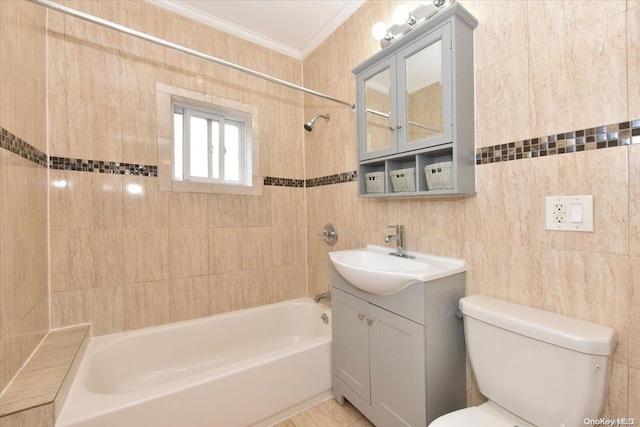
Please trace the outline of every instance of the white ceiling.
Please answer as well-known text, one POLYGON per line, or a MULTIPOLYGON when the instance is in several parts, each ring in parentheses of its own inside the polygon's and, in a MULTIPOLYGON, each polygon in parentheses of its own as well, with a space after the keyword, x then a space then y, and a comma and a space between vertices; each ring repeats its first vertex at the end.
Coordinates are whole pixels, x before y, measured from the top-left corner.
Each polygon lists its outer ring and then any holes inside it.
POLYGON ((299 59, 303 58, 316 48, 365 2, 365 0, 147 0, 160 6, 229 33, 299 59))

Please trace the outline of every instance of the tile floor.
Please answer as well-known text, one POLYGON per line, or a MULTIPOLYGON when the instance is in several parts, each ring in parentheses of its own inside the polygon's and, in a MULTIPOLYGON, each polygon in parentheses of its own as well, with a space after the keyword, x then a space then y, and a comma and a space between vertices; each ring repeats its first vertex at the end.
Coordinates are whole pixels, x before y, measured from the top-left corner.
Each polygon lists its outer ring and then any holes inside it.
POLYGON ((344 407, 340 406, 332 397, 292 417, 277 424, 272 427, 375 427, 364 416, 347 401, 344 407))

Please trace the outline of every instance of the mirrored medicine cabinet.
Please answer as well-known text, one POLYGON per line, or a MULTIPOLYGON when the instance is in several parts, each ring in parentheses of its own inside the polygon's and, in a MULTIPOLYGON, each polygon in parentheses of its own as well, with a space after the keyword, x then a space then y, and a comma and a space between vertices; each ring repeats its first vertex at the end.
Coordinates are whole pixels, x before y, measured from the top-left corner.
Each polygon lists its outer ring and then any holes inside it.
POLYGON ((459 4, 453 4, 410 31, 352 70, 356 76, 357 92, 358 154, 358 195, 365 197, 391 197, 469 195, 475 194, 473 29, 478 25, 476 19, 459 4))

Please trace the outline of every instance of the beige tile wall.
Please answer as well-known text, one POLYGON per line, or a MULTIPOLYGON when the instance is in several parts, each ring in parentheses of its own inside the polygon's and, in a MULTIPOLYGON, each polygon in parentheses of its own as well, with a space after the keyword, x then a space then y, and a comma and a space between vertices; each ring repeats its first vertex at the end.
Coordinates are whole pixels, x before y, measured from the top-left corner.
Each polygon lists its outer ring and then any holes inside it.
MULTIPOLYGON (((303 188, 264 187, 261 196, 224 195, 169 191, 172 187, 166 176, 157 178, 96 174, 53 170, 50 178, 52 326, 57 327, 91 321, 94 335, 98 335, 200 317, 306 295, 304 192, 303 188)), ((158 122, 158 112, 168 111, 169 96, 157 96, 157 83, 187 90, 204 100, 209 95, 257 107, 258 123, 254 123, 254 134, 260 141, 259 175, 300 179, 304 177, 302 94, 112 31, 50 11, 49 16, 49 98, 51 155, 55 156, 156 165, 171 149, 167 139, 172 133, 164 118, 158 122)), ((72 7, 298 84, 302 82, 302 62, 247 42, 140 1, 62 1, 72 7)))
MULTIPOLYGON (((371 243, 382 244, 389 224, 405 224, 408 248, 465 259, 468 264, 466 292, 484 294, 608 325, 617 329, 619 336, 605 416, 640 418, 640 329, 639 325, 640 253, 640 147, 632 146, 477 166, 476 171, 477 196, 462 199, 358 200, 355 182, 307 189, 307 254, 309 295, 330 289, 327 251, 352 248, 371 243), (594 194, 595 233, 582 234, 544 231, 544 199, 545 195, 594 194), (335 222, 341 234, 338 244, 331 249, 314 237, 325 222, 335 222)), ((476 107, 476 147, 480 147, 640 118, 640 68, 637 63, 640 52, 640 13, 637 1, 517 1, 459 0, 480 21, 475 33, 476 107)), ((348 100, 355 99, 354 79, 350 70, 380 49, 369 35, 374 22, 388 20, 398 1, 371 1, 364 4, 337 32, 303 61, 305 86, 348 100), (345 76, 339 79, 330 79, 325 76, 345 76)), ((305 96, 305 118, 329 110, 333 118, 305 135, 306 178, 311 178, 355 170, 357 166, 356 116, 348 110, 305 96)), ((469 403, 483 400, 470 376, 469 403)))
MULTIPOLYGON (((44 336, 49 327, 47 236, 47 170, 0 147, 0 393, 4 389, 44 336)), ((23 1, 0 1, 0 126, 43 152, 47 152, 46 117, 46 64, 45 13, 42 8, 23 1)))
MULTIPOLYGON (((477 196, 468 199, 358 200, 354 182, 308 189, 265 187, 262 197, 168 193, 166 182, 154 178, 110 176, 51 171, 51 262, 53 327, 91 321, 97 334, 192 318, 305 295, 329 290, 328 247, 314 237, 326 222, 336 222, 342 235, 335 250, 382 242, 388 224, 405 223, 408 247, 468 260, 468 293, 482 293, 614 326, 620 334, 606 415, 638 417, 640 376, 637 277, 640 250, 634 237, 639 233, 637 146, 477 167, 477 196), (596 232, 588 235, 551 234, 543 230, 542 205, 545 194, 594 193, 596 218, 596 232), (142 186, 143 196, 126 191, 129 183, 142 186)), ((258 106, 260 115, 261 173, 267 177, 313 178, 357 169, 355 115, 348 109, 251 78, 238 73, 50 12, 49 17, 49 100, 51 155, 157 164, 157 133, 155 127, 157 82, 258 106), (330 111, 332 120, 303 135, 302 119, 330 111)), ((476 32, 476 146, 480 146, 640 118, 639 72, 638 1, 611 1, 594 12, 590 1, 461 1, 481 22, 476 32)), ((64 2, 72 6, 294 82, 302 82, 309 87, 346 100, 355 99, 355 81, 349 70, 379 49, 369 35, 374 22, 387 19, 399 1, 369 1, 302 63, 137 1, 106 2, 64 2)), ((471 385, 470 396, 475 401, 478 391, 471 385)))

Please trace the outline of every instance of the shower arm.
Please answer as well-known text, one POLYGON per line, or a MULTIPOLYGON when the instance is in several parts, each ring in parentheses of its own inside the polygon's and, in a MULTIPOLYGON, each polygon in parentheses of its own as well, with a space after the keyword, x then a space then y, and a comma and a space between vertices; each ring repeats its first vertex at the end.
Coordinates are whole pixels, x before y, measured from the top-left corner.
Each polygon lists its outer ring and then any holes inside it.
POLYGON ((313 90, 271 76, 207 54, 186 47, 124 26, 71 8, 56 3, 48 0, 27 0, 33 3, 49 8, 53 10, 91 22, 153 43, 197 57, 213 63, 233 69, 267 81, 277 84, 315 96, 350 107, 355 112, 355 104, 347 102, 313 90))

